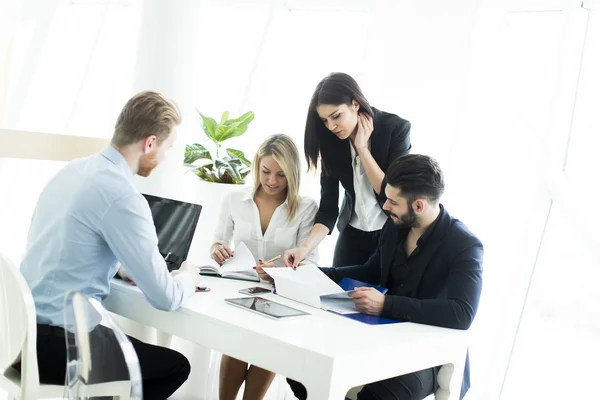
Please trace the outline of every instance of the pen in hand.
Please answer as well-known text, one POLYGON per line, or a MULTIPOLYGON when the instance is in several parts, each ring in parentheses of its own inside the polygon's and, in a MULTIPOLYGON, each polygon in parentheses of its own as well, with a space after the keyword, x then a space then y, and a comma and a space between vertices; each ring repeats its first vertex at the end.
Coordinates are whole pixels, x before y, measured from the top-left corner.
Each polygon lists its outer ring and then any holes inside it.
POLYGON ((270 263, 275 261, 279 259, 280 257, 281 259, 281 255, 278 255, 276 256, 271 259, 264 262, 262 263, 270 263))
MULTIPOLYGON (((275 261, 280 258, 281 258, 281 255, 277 255, 271 259, 263 262, 263 261, 259 259, 259 265, 261 265, 274 262, 275 261)), ((256 269, 256 267, 252 268, 255 269, 256 269)))
MULTIPOLYGON (((264 264, 273 262, 279 259, 280 257, 281 259, 281 255, 277 255, 279 256, 274 257, 271 259, 265 262, 264 262, 263 262, 259 260, 261 264, 265 263, 264 264)), ((296 270, 297 267, 293 266, 292 265, 292 269, 295 270, 296 270)))

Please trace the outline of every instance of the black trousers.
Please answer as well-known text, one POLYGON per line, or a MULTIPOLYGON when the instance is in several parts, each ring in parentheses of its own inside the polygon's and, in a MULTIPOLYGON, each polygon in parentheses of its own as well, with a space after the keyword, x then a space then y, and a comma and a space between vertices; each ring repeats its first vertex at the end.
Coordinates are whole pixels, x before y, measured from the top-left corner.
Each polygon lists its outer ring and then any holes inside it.
MULTIPOLYGON (((427 369, 377 382, 366 384, 358 394, 358 400, 422 400, 434 392, 435 380, 434 368, 427 369)), ((287 381, 295 395, 299 400, 303 400, 307 399, 307 392, 305 388, 301 383, 288 379, 287 381)))
MULTIPOLYGON (((176 351, 166 348, 145 343, 134 338, 128 337, 132 344, 139 360, 142 378, 143 394, 144 399, 151 399, 162 400, 166 399, 173 393, 187 380, 191 367, 186 357, 176 351)), ((61 385, 65 384, 67 353, 63 328, 38 325, 37 344, 37 354, 40 383, 61 385)), ((92 361, 98 357, 98 352, 103 351, 103 358, 113 358, 112 363, 106 371, 106 381, 122 379, 128 379, 128 375, 125 371, 124 359, 121 353, 110 354, 115 346, 106 346, 101 350, 91 341, 92 361), (106 347, 112 348, 107 350, 106 347)), ((94 330, 109 330, 103 326, 98 326, 94 330)), ((20 372, 21 366, 19 362, 15 367, 20 372)), ((110 331, 104 337, 112 337, 110 331)))
POLYGON ((375 251, 379 243, 380 230, 377 231, 367 232, 360 230, 348 225, 339 235, 334 252, 333 263, 333 267, 356 265, 360 265, 365 263, 375 251))

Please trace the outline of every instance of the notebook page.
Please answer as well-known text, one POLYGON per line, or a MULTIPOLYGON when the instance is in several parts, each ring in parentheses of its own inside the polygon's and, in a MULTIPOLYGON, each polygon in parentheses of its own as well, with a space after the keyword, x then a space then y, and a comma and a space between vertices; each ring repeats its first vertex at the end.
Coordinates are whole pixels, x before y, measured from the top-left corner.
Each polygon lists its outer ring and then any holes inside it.
POLYGON ((253 255, 244 243, 240 242, 236 247, 234 251, 234 256, 229 259, 222 265, 220 270, 223 272, 232 272, 252 270, 254 266, 257 265, 253 255))

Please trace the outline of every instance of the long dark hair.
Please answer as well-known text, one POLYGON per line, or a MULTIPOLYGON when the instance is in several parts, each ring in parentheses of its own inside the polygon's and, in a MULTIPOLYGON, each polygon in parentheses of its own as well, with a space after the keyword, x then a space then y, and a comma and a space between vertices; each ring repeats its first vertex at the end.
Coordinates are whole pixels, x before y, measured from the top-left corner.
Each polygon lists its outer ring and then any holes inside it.
MULTIPOLYGON (((373 110, 365 97, 356 81, 350 75, 343 73, 332 73, 319 82, 313 94, 309 107, 305 129, 304 146, 305 157, 308 165, 309 170, 317 168, 320 154, 321 156, 321 140, 328 135, 335 137, 333 133, 328 130, 319 116, 316 109, 320 105, 351 105, 353 100, 359 104, 359 113, 365 113, 372 117, 374 116, 373 110)), ((326 169, 326 160, 322 159, 323 165, 326 169)))

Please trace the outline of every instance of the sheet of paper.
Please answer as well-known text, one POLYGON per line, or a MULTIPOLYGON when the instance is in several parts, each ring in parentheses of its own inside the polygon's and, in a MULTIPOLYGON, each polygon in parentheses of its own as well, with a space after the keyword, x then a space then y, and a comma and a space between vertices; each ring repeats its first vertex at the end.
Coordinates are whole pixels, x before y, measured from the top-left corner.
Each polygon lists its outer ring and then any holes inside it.
POLYGON ((276 290, 278 295, 318 308, 321 308, 320 294, 309 282, 299 281, 280 276, 275 279, 274 277, 276 290))
POLYGON ((275 279, 277 284, 277 277, 282 277, 286 279, 307 284, 310 284, 319 295, 338 293, 344 292, 344 290, 321 271, 318 267, 313 264, 299 266, 295 271, 291 268, 266 268, 265 272, 275 279))
POLYGON ((221 271, 230 272, 250 270, 257 265, 255 260, 251 252, 243 242, 240 242, 236 247, 234 251, 234 256, 225 262, 221 267, 221 271))
POLYGON ((332 299, 346 300, 351 299, 350 295, 350 291, 344 291, 342 292, 325 295, 322 296, 323 298, 332 299))
POLYGON ((300 266, 295 270, 291 268, 266 268, 265 270, 275 281, 276 290, 278 294, 296 301, 319 308, 321 308, 321 296, 325 294, 331 294, 342 293, 345 291, 323 273, 319 268, 312 264, 300 266))
POLYGON ((323 296, 325 297, 321 297, 321 306, 326 309, 342 314, 349 314, 358 312, 351 298, 348 297, 344 298, 334 298, 327 296, 328 297, 323 296))

